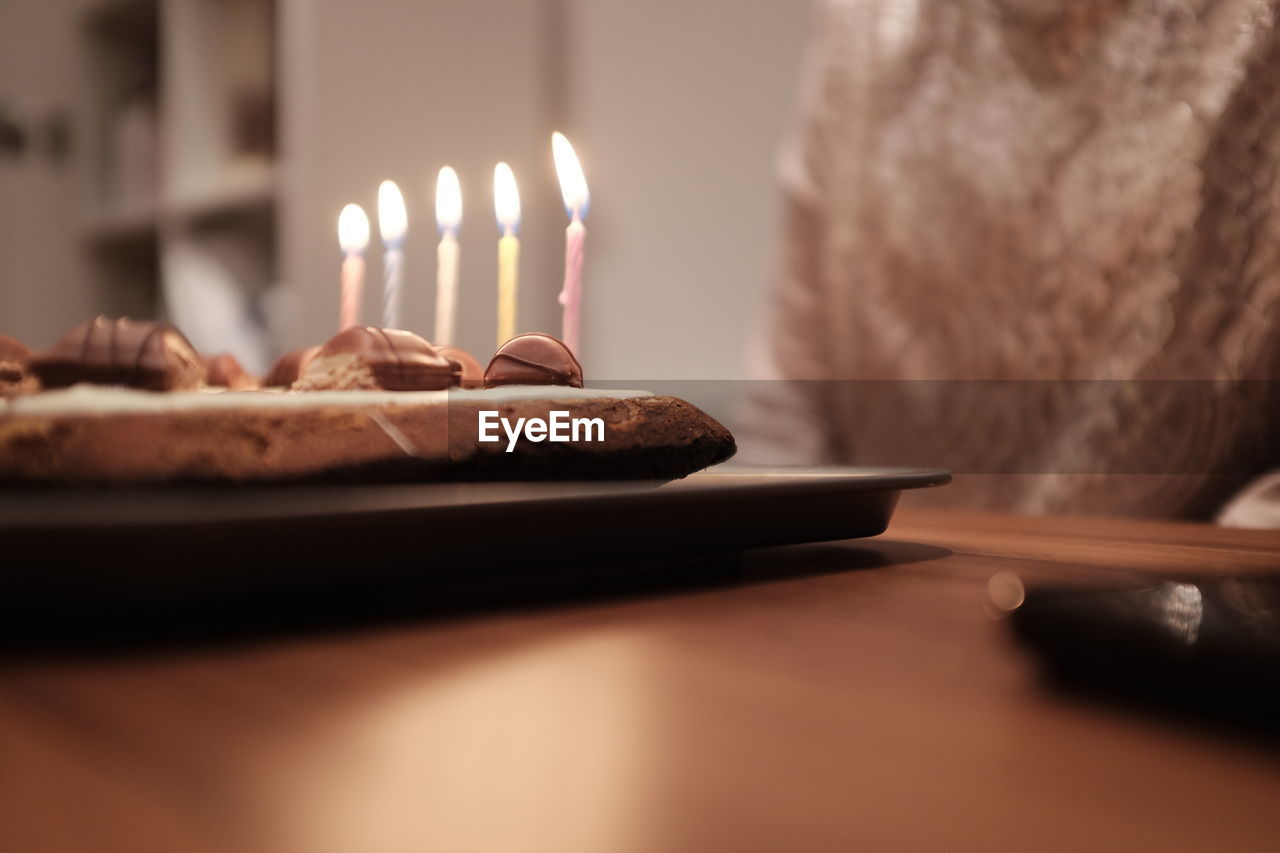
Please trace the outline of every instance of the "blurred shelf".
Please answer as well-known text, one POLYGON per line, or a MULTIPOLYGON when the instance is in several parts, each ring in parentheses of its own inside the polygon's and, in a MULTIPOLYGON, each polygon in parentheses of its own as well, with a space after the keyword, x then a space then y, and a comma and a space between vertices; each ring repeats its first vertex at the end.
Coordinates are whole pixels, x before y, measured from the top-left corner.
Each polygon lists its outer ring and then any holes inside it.
POLYGON ((88 244, 99 247, 127 246, 158 238, 161 229, 169 227, 186 227, 217 218, 225 218, 269 209, 277 199, 277 183, 274 169, 268 165, 233 169, 217 180, 203 181, 160 203, 138 204, 107 211, 91 216, 82 227, 82 239, 88 244))
POLYGON ((84 97, 77 110, 82 131, 79 221, 72 224, 93 280, 102 288, 104 301, 145 317, 166 313, 165 277, 173 274, 166 260, 192 242, 223 260, 247 295, 280 278, 276 235, 279 210, 287 206, 274 142, 280 96, 277 66, 279 0, 79 0, 84 97))
POLYGON ((154 240, 157 236, 160 219, 158 204, 153 203, 123 206, 91 216, 82 227, 82 240, 97 248, 125 247, 154 240))
POLYGON ((95 0, 84 9, 82 17, 85 26, 91 31, 110 36, 137 37, 154 40, 159 18, 159 0, 95 0))
POLYGON ((207 219, 263 209, 274 204, 277 196, 276 170, 269 163, 231 167, 217 178, 194 182, 174 191, 173 197, 165 201, 162 207, 162 218, 167 223, 188 225, 207 219))

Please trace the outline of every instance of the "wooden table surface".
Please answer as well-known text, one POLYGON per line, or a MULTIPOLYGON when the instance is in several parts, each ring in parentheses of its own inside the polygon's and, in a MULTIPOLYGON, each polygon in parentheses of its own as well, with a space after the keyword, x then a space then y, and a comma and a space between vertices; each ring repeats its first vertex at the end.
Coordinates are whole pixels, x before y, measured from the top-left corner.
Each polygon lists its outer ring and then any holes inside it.
POLYGON ((1133 572, 1262 569, 1280 566, 1280 535, 1151 522, 1013 517, 902 509, 887 534, 875 540, 775 549, 743 556, 741 574, 719 583, 500 610, 89 657, 10 656, 0 669, 0 849, 16 851, 399 851, 542 850, 575 851, 994 849, 1280 850, 1280 755, 1273 748, 1123 708, 1064 696, 1042 685, 1034 664, 985 607, 987 579, 1004 569, 1038 580, 1133 572))

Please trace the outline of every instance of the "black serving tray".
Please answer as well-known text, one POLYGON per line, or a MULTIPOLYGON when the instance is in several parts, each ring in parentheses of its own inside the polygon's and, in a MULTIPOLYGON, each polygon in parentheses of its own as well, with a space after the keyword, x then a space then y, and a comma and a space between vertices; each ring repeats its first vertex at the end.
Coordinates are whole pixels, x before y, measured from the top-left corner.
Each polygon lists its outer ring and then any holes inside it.
POLYGON ((902 490, 944 485, 951 475, 941 470, 872 468, 755 468, 726 465, 673 482, 439 483, 434 484, 122 489, 3 488, 0 494, 0 576, 10 593, 23 587, 59 588, 82 595, 109 596, 128 590, 223 591, 353 585, 498 569, 507 573, 542 570, 560 563, 610 562, 872 536, 885 531, 902 490))

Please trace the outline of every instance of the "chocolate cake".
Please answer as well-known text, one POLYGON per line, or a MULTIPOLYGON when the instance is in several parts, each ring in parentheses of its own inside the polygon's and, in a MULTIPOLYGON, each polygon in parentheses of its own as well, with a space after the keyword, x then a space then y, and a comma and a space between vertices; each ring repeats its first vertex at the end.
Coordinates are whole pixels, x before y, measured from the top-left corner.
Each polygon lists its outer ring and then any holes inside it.
POLYGON ((265 383, 280 385, 297 369, 287 389, 235 390, 200 387, 207 372, 183 336, 165 325, 99 318, 74 329, 48 352, 24 361, 47 387, 0 404, 0 481, 54 483, 285 482, 327 480, 574 479, 673 479, 727 459, 736 449, 729 431, 685 400, 638 391, 583 389, 582 368, 563 343, 547 335, 521 335, 501 347, 480 377, 479 362, 460 349, 436 347, 411 332, 364 326, 348 328, 309 355, 304 351, 273 368, 265 383))

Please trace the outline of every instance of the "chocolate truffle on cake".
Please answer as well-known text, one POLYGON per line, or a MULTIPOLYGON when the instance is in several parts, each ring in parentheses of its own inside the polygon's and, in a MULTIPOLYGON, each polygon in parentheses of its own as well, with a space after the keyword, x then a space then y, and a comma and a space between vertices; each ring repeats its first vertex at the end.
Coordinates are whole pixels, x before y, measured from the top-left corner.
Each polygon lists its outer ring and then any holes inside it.
POLYGON ((484 385, 489 388, 507 385, 556 385, 583 387, 582 368, 565 344, 550 335, 532 333, 519 335, 506 342, 491 359, 484 376, 484 385))
POLYGON ((31 354, 30 349, 23 343, 13 338, 0 334, 0 363, 15 363, 21 365, 31 354))
POLYGON ((6 397, 38 390, 38 385, 33 376, 29 375, 24 364, 30 356, 30 350, 23 344, 15 339, 0 334, 0 397, 6 397))
POLYGON ((166 323, 99 316, 70 330, 49 350, 28 359, 27 366, 45 388, 58 388, 80 383, 119 385, 154 391, 187 390, 199 388, 204 378, 204 371, 198 355, 183 335, 166 323))
POLYGON ((205 384, 212 387, 222 387, 231 390, 247 390, 259 387, 259 380, 247 372, 234 356, 229 353, 222 353, 212 356, 202 356, 201 360, 205 369, 205 384))
POLYGON ((465 389, 476 389, 484 387, 484 372, 474 357, 460 348, 449 345, 438 345, 434 348, 438 354, 453 363, 455 369, 453 384, 465 389))
POLYGON ((358 325, 346 329, 327 342, 305 368, 302 376, 293 386, 293 390, 380 390, 399 391, 440 390, 448 388, 452 382, 455 370, 453 363, 438 354, 430 344, 419 336, 408 331, 358 325))
POLYGON ((319 345, 292 350, 282 355, 271 367, 262 383, 263 387, 289 387, 301 377, 306 367, 319 351, 319 345))

